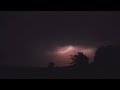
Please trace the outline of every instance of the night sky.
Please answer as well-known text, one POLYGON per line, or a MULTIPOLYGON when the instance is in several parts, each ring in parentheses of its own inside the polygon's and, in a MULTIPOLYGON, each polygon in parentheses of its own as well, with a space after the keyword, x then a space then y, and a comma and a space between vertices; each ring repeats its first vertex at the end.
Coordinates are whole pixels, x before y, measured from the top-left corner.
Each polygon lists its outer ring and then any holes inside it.
POLYGON ((64 48, 71 45, 75 47, 80 47, 85 48, 94 49, 101 45, 108 44, 120 44, 120 12, 118 11, 0 11, 0 22, 1 42, 1 53, 0 66, 38 66, 36 67, 43 66, 47 66, 49 62, 54 61, 56 65, 61 66, 67 65, 67 59, 61 58, 55 54, 54 54, 58 49, 63 47, 64 48))

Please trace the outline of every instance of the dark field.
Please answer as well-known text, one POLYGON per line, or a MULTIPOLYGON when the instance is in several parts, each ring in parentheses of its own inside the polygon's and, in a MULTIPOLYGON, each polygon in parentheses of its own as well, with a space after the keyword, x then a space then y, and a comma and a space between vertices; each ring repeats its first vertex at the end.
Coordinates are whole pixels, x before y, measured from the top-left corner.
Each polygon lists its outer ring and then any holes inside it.
POLYGON ((0 79, 120 79, 120 70, 118 66, 114 67, 110 66, 107 67, 103 65, 102 67, 98 65, 94 66, 92 65, 91 67, 90 65, 88 66, 72 67, 65 67, 57 68, 59 67, 53 68, 49 68, 45 67, 35 68, 16 67, 15 69, 15 67, 5 68, 0 68, 0 79))

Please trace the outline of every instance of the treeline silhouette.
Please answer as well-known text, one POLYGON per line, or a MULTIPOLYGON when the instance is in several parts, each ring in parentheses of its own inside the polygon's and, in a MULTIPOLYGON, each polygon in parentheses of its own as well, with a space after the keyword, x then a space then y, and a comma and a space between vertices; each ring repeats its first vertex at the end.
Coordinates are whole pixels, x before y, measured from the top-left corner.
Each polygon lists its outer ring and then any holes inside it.
POLYGON ((69 71, 69 73, 67 73, 69 78, 109 78, 107 79, 112 78, 120 78, 120 46, 118 45, 119 46, 115 45, 117 46, 112 45, 108 45, 106 46, 102 46, 97 49, 95 53, 94 60, 95 61, 91 63, 87 62, 89 61, 89 58, 84 54, 82 53, 84 52, 79 52, 73 55, 70 55, 72 62, 71 61, 70 66, 66 67, 63 67, 62 72, 63 70, 63 74, 67 75, 66 74, 65 72, 69 71))
MULTIPOLYGON (((120 46, 116 46, 109 45, 105 46, 102 46, 97 49, 95 53, 94 60, 94 62, 90 63, 90 64, 94 65, 92 64, 103 65, 120 65, 120 46)), ((70 59, 73 61, 70 63, 70 65, 75 66, 88 65, 89 63, 89 58, 82 52, 77 52, 76 54, 72 55, 70 55, 70 59)), ((48 65, 48 67, 54 67, 55 63, 54 62, 50 62, 48 65)))
POLYGON ((94 62, 90 63, 89 62, 89 58, 82 52, 77 52, 76 54, 72 55, 70 55, 70 59, 72 60, 69 66, 60 67, 56 67, 55 63, 54 62, 50 62, 48 65, 48 67, 30 68, 0 68, 0 77, 1 79, 6 78, 4 79, 9 78, 22 79, 26 78, 31 79, 65 79, 120 79, 120 46, 110 45, 106 45, 108 46, 102 46, 97 49, 95 53, 94 60, 94 62))

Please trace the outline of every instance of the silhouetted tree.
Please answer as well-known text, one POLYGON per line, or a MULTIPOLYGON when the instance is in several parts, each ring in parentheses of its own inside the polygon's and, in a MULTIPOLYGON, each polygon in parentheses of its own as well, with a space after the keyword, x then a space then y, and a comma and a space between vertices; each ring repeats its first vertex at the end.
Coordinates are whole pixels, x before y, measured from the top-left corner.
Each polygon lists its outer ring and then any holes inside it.
POLYGON ((49 68, 51 68, 55 67, 55 64, 52 62, 51 61, 48 65, 49 68))
POLYGON ((109 65, 113 64, 117 64, 115 65, 120 64, 120 47, 118 46, 114 46, 108 45, 110 46, 102 46, 96 50, 96 52, 94 58, 94 62, 97 64, 111 64, 109 65))
POLYGON ((77 66, 81 65, 85 65, 89 63, 88 62, 89 58, 81 52, 76 53, 78 54, 72 55, 71 56, 72 61, 71 64, 77 66))

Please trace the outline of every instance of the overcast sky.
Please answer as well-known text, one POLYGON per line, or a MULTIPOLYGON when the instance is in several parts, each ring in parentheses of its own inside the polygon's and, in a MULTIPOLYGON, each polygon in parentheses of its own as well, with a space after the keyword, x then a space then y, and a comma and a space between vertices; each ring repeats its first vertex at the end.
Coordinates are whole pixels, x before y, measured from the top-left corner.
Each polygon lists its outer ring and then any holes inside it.
POLYGON ((120 44, 120 12, 118 11, 67 11, 0 11, 0 21, 1 41, 2 41, 1 46, 1 58, 0 65, 3 66, 10 66, 8 65, 15 66, 21 65, 28 66, 43 66, 47 64, 50 60, 50 58, 45 55, 44 52, 50 50, 54 49, 58 46, 63 45, 80 45, 88 47, 96 47, 100 45, 109 43, 114 44, 120 44))

